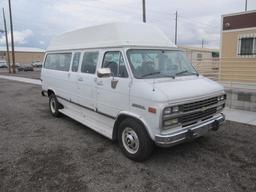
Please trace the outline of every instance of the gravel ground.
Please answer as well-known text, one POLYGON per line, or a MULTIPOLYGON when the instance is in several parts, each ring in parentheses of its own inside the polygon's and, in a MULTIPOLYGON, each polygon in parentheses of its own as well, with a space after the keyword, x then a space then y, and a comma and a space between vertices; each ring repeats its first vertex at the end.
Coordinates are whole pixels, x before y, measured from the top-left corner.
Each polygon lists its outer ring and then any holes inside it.
POLYGON ((153 155, 149 160, 142 163, 133 162, 122 155, 116 143, 105 138, 67 117, 55 118, 51 116, 48 110, 48 99, 40 95, 40 86, 33 85, 0 79, 0 191, 73 191, 150 191, 190 191, 201 192, 210 191, 229 192, 244 191, 256 191, 256 127, 232 122, 228 122, 217 132, 212 132, 202 138, 167 149, 155 148, 153 155))

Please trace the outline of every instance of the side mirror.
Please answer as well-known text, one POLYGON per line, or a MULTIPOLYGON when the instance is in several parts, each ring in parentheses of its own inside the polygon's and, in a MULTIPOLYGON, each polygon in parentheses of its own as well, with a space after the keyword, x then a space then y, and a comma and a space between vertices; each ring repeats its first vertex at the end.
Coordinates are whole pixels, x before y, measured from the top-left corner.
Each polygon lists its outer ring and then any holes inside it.
POLYGON ((99 78, 110 77, 111 77, 112 73, 111 74, 111 69, 109 68, 101 68, 97 70, 97 75, 99 78))

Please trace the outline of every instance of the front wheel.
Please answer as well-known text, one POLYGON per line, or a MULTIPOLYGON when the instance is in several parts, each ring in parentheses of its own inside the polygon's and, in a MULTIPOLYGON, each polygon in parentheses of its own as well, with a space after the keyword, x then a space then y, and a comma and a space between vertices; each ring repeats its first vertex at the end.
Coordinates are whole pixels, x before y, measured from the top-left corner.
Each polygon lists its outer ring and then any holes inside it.
POLYGON ((122 151, 126 156, 132 160, 137 161, 142 161, 147 159, 151 154, 153 150, 153 143, 143 125, 135 120, 130 118, 125 120, 120 124, 118 133, 118 137, 119 145, 122 151))
POLYGON ((52 93, 49 97, 49 107, 51 114, 55 117, 59 117, 61 115, 59 111, 60 107, 60 105, 55 95, 53 94, 52 93))

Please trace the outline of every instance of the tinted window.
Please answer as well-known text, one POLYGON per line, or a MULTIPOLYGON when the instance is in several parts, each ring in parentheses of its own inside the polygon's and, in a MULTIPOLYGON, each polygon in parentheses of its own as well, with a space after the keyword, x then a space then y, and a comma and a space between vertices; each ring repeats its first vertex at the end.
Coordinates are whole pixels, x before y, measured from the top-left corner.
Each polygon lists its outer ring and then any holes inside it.
POLYGON ((47 54, 46 60, 44 66, 44 68, 49 69, 64 71, 69 71, 71 60, 72 53, 53 53, 51 54, 47 54))
POLYGON ((212 57, 215 58, 219 58, 219 52, 212 52, 212 57))
POLYGON ((202 60, 202 55, 203 54, 199 53, 197 55, 197 60, 200 61, 202 60))
POLYGON ((121 53, 122 52, 116 51, 114 52, 109 52, 105 53, 105 54, 102 67, 105 68, 110 68, 112 73, 113 73, 115 77, 124 77, 124 78, 128 77, 128 74, 125 65, 123 57, 121 53))
POLYGON ((78 70, 78 69, 80 58, 81 53, 80 52, 76 52, 74 55, 72 65, 72 69, 70 69, 74 72, 77 72, 78 70))
POLYGON ((88 53, 84 53, 83 59, 82 63, 81 72, 86 73, 94 74, 96 70, 96 66, 98 61, 98 52, 86 52, 88 53))
POLYGON ((252 55, 253 53, 253 40, 255 39, 251 38, 242 38, 241 41, 241 50, 240 55, 252 55))

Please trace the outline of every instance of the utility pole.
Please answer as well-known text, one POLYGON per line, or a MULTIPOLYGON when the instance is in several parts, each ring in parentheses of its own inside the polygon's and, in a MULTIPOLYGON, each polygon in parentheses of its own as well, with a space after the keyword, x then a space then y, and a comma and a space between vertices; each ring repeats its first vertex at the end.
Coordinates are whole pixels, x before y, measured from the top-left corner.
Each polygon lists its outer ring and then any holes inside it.
POLYGON ((13 66, 12 64, 13 72, 14 73, 16 73, 15 60, 15 56, 14 43, 13 30, 12 15, 11 6, 11 2, 12 1, 8 0, 9 6, 10 21, 11 36, 12 51, 12 58, 13 66))
POLYGON ((11 68, 10 59, 9 50, 8 35, 6 23, 5 13, 4 8, 2 9, 3 13, 4 27, 5 32, 6 44, 6 49, 7 59, 8 65, 9 73, 11 73, 11 68))
POLYGON ((175 45, 177 45, 177 25, 178 17, 178 13, 176 10, 175 16, 176 14, 175 19, 175 45))
POLYGON ((204 45, 205 41, 206 40, 202 39, 202 48, 204 48, 204 45))
POLYGON ((245 0, 245 11, 247 11, 247 0, 245 0))
POLYGON ((143 22, 146 23, 146 5, 145 0, 142 0, 142 4, 143 14, 143 22))

